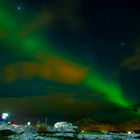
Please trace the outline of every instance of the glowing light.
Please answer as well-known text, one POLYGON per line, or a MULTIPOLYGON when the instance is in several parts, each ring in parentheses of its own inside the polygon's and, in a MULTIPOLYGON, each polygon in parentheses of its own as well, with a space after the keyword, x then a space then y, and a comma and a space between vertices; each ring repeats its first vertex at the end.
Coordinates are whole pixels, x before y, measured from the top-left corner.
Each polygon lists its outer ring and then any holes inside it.
POLYGON ((6 120, 9 115, 8 113, 2 113, 2 119, 6 120))
POLYGON ((99 74, 95 73, 93 74, 95 75, 90 75, 90 77, 87 77, 86 81, 85 79, 85 85, 90 88, 102 94, 105 98, 111 102, 116 104, 117 105, 124 107, 126 107, 132 104, 133 103, 124 98, 123 94, 120 87, 118 86, 120 85, 114 84, 115 83, 109 81, 105 81, 99 74))
POLYGON ((27 122, 27 125, 31 125, 31 122, 27 122))
POLYGON ((19 6, 18 5, 17 10, 21 10, 21 7, 19 6))
POLYGON ((132 134, 133 132, 132 131, 128 131, 127 134, 132 134))

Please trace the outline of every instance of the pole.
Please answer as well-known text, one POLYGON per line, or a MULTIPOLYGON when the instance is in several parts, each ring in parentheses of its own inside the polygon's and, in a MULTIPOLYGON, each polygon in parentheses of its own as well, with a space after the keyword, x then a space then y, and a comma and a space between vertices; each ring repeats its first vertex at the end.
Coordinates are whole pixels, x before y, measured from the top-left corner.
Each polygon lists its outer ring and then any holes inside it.
POLYGON ((45 126, 47 126, 47 115, 45 121, 45 126))

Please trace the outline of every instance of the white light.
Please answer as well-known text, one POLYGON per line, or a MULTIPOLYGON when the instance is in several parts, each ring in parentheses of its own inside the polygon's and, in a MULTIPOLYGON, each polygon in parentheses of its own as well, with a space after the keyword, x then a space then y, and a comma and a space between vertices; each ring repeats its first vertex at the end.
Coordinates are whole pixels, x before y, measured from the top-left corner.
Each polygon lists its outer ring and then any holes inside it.
POLYGON ((7 113, 2 113, 2 119, 5 119, 3 120, 8 119, 6 118, 10 115, 7 113))
POLYGON ((132 132, 130 131, 128 131, 127 134, 132 134, 132 132))
POLYGON ((31 125, 31 122, 27 122, 27 125, 31 125))
POLYGON ((16 8, 19 10, 21 10, 21 7, 19 6, 16 8))
POLYGON ((84 133, 86 131, 83 130, 80 132, 84 133))

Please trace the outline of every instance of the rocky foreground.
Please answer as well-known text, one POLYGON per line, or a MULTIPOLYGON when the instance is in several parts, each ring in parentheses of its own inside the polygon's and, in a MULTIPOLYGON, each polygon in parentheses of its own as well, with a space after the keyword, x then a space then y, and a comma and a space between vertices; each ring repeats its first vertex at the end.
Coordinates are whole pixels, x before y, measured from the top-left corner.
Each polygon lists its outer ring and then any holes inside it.
POLYGON ((106 132, 99 134, 94 133, 96 134, 91 133, 89 134, 78 132, 80 133, 72 132, 61 132, 53 131, 49 132, 47 131, 42 133, 38 131, 38 129, 33 126, 25 125, 12 125, 2 124, 4 125, 0 125, 0 140, 61 140, 67 140, 72 139, 77 140, 75 139, 84 140, 139 140, 140 138, 140 134, 132 133, 133 134, 121 133, 112 133, 106 132))

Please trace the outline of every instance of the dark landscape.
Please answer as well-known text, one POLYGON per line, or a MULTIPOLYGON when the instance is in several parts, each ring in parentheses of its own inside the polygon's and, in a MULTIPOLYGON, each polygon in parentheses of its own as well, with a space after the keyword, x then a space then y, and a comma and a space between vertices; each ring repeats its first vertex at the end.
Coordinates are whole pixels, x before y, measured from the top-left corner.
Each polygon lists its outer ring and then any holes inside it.
POLYGON ((30 125, 29 121, 26 125, 21 125, 13 124, 9 122, 9 124, 7 123, 1 122, 0 127, 0 140, 19 140, 17 139, 24 140, 69 140, 71 139, 76 140, 80 139, 81 140, 96 140, 94 139, 103 140, 136 140, 140 139, 140 119, 133 120, 119 124, 114 124, 107 122, 98 122, 89 118, 85 118, 72 123, 74 124, 67 122, 58 122, 53 125, 46 124, 40 121, 35 124, 30 125))

